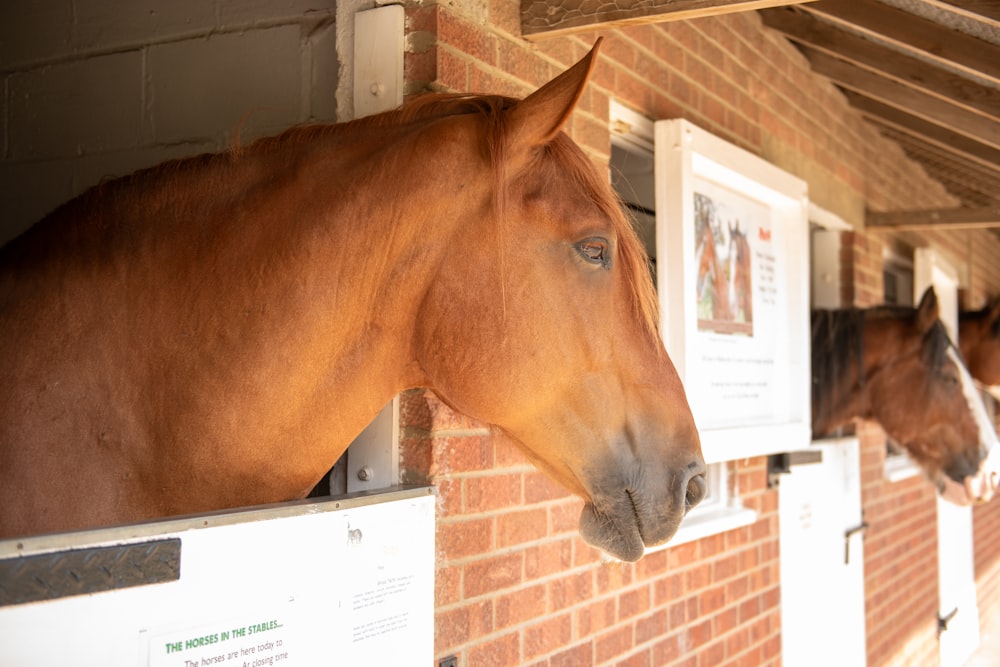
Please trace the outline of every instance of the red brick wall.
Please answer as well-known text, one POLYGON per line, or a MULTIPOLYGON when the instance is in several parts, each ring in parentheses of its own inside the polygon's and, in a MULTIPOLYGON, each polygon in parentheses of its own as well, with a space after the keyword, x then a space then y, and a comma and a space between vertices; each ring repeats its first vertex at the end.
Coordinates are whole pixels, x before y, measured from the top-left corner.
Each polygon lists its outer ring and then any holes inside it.
POLYGON ((994 501, 987 505, 974 508, 973 515, 975 554, 975 570, 977 582, 977 589, 981 626, 985 628, 991 624, 995 627, 1000 623, 1000 502, 994 501))
POLYGON ((593 665, 610 663, 632 665, 780 665, 777 517, 777 494, 766 489, 766 459, 753 459, 732 467, 746 505, 760 512, 756 524, 649 555, 636 564, 603 562, 598 552, 584 543, 576 532, 581 503, 536 471, 510 442, 485 427, 447 409, 431 392, 413 391, 403 396, 404 460, 408 482, 431 476, 439 491, 435 641, 437 659, 455 654, 463 665, 593 665))
MULTIPOLYGON (((580 503, 540 475, 511 443, 445 408, 430 392, 409 392, 403 401, 404 467, 411 479, 432 478, 439 491, 435 651, 438 659, 456 654, 461 665, 780 665, 777 493, 766 489, 766 460, 756 459, 729 464, 746 505, 760 512, 754 525, 671 548, 628 565, 604 563, 575 533, 580 503)), ((592 82, 567 130, 601 166, 609 155, 608 107, 612 96, 650 118, 683 117, 809 181, 812 199, 861 229, 864 209, 949 206, 955 202, 900 151, 854 113, 835 89, 812 76, 804 59, 784 39, 763 28, 754 12, 693 21, 602 31, 606 39, 592 82)), ((869 665, 935 664, 937 647, 933 621, 938 601, 934 493, 921 478, 892 483, 883 480, 884 436, 876 425, 861 427, 863 502, 869 527, 865 558, 869 665)), ((442 90, 527 94, 585 54, 597 33, 530 44, 518 38, 518 2, 495 0, 463 13, 440 5, 408 7, 407 91, 442 90)), ((970 271, 971 299, 1000 291, 1000 269, 983 267, 1000 254, 996 239, 972 231, 963 237, 900 235, 911 246, 933 243, 970 271)), ((881 303, 881 261, 887 235, 858 232, 847 235, 844 269, 848 287, 844 302, 865 306, 881 303)), ((983 539, 976 558, 981 589, 1000 605, 1000 540, 983 539)), ((1000 515, 993 507, 976 510, 976 534, 995 535, 1000 515)))

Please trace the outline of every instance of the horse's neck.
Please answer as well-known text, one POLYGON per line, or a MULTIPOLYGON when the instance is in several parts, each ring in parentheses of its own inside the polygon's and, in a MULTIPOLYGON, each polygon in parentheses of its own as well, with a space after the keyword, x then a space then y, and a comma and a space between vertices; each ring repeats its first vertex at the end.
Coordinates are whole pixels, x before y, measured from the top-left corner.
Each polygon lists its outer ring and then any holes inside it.
MULTIPOLYGON (((99 298, 73 300, 59 296, 78 320, 99 325, 118 311, 132 314, 114 334, 141 344, 120 347, 128 357, 117 363, 141 384, 153 386, 168 401, 195 406, 190 415, 191 429, 213 429, 216 422, 240 423, 240 415, 254 415, 259 431, 278 435, 282 418, 318 425, 315 433, 301 435, 331 441, 352 438, 399 389, 422 383, 408 347, 415 314, 436 259, 426 255, 446 244, 429 242, 424 224, 430 220, 449 225, 453 218, 431 201, 399 202, 421 186, 382 152, 353 144, 334 145, 326 153, 317 146, 299 146, 296 154, 248 154, 230 162, 218 160, 165 174, 148 174, 136 199, 112 197, 93 206, 94 231, 106 232, 120 222, 140 221, 103 275, 88 276, 89 264, 107 251, 96 240, 63 282, 63 292, 80 292, 85 280, 99 298), (209 415, 199 407, 201 391, 214 391, 230 398, 209 415), (154 202, 157 215, 143 216, 143 202, 154 202), (305 419, 306 411, 323 410, 321 417, 305 419)), ((81 350, 107 348, 104 329, 93 328, 77 341, 81 350)))

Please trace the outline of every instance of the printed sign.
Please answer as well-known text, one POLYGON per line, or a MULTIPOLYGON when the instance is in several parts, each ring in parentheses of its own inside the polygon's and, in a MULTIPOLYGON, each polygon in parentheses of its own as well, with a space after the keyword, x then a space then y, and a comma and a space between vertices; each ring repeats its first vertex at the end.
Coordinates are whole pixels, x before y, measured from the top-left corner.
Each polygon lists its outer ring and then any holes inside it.
POLYGON ((788 373, 777 346, 782 337, 778 329, 789 320, 782 309, 785 277, 783 258, 778 257, 782 230, 773 228, 769 207, 746 196, 709 181, 696 179, 693 189, 695 250, 691 265, 698 272, 693 284, 697 306, 697 325, 685 383, 698 423, 706 427, 768 423, 787 419, 787 415, 776 414, 783 403, 776 398, 782 391, 782 380, 788 373))
POLYGON ((181 539, 180 579, 162 583, 0 607, 0 665, 109 665, 163 667, 248 667, 335 664, 428 665, 433 659, 433 613, 435 502, 432 488, 424 487, 364 497, 304 502, 248 511, 71 534, 0 542, 0 558, 16 558, 53 549, 63 537, 66 549, 145 540, 167 536, 181 539))

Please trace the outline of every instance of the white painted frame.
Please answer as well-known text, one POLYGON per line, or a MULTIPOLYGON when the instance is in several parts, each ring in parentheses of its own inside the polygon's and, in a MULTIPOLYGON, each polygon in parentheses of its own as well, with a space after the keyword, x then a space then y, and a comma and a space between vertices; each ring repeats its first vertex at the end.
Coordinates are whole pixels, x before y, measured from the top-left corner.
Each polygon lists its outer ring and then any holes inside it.
POLYGON ((807 448, 811 440, 809 299, 808 184, 755 155, 705 131, 684 119, 655 122, 657 201, 657 256, 663 332, 667 348, 685 385, 702 439, 702 449, 707 463, 807 448), (697 385, 699 379, 693 371, 702 363, 702 351, 710 344, 697 328, 697 313, 694 220, 694 190, 707 184, 768 209, 777 291, 774 298, 778 321, 771 327, 775 339, 761 342, 772 348, 772 355, 760 361, 776 369, 765 390, 771 393, 773 414, 736 423, 719 419, 727 413, 718 409, 710 390, 697 385))

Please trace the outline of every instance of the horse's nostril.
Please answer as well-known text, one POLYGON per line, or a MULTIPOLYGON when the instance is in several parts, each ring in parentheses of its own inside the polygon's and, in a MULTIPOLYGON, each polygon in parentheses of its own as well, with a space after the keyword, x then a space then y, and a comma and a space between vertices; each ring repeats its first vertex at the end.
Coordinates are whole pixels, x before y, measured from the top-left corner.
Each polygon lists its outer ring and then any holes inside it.
POLYGON ((707 483, 703 474, 696 474, 690 478, 688 482, 685 500, 686 506, 686 510, 689 510, 696 506, 703 500, 706 495, 708 490, 707 483))

